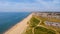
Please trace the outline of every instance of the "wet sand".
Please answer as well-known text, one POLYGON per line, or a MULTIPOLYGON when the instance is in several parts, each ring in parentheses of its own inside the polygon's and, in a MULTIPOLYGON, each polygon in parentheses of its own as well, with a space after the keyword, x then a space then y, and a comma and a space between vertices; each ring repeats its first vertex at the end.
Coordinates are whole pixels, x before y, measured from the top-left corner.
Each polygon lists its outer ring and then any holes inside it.
POLYGON ((27 22, 31 19, 32 15, 31 13, 29 16, 28 16, 20 22, 18 23, 10 29, 3 34, 22 34, 26 29, 28 25, 27 26, 27 22))

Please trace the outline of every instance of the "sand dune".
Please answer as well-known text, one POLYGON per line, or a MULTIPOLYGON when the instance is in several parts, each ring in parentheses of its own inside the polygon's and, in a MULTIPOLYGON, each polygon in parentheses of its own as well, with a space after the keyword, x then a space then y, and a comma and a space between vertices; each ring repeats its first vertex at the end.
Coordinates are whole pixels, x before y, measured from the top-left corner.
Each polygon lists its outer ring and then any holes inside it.
POLYGON ((28 24, 27 26, 27 21, 29 21, 31 19, 32 15, 31 13, 30 15, 20 22, 7 31, 3 34, 22 34, 22 32, 25 32, 23 31, 27 28, 28 24))

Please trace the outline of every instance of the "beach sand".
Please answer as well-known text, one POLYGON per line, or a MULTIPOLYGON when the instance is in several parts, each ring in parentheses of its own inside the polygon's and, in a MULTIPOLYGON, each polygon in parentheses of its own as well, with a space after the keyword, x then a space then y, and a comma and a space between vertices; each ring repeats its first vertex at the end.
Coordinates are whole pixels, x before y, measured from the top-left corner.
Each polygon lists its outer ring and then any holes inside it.
POLYGON ((32 15, 31 13, 29 16, 28 16, 20 22, 18 23, 10 29, 3 34, 22 34, 26 29, 28 25, 27 26, 27 22, 31 19, 32 15))

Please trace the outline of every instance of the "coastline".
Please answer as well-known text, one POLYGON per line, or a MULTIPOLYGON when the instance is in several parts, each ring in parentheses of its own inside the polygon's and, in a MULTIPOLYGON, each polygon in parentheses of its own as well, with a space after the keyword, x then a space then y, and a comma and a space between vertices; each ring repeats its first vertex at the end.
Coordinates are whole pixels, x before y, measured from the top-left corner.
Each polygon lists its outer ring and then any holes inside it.
POLYGON ((32 14, 29 15, 24 19, 20 22, 18 23, 10 29, 3 34, 22 34, 25 29, 26 29, 28 25, 27 26, 27 21, 29 21, 31 19, 32 15, 32 14))

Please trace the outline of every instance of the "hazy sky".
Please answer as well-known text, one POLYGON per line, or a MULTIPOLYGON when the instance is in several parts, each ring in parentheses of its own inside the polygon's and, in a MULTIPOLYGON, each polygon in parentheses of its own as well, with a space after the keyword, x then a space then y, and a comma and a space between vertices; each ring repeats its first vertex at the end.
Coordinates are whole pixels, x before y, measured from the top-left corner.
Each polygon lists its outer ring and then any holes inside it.
POLYGON ((0 11, 60 11, 60 0, 0 0, 0 11))

